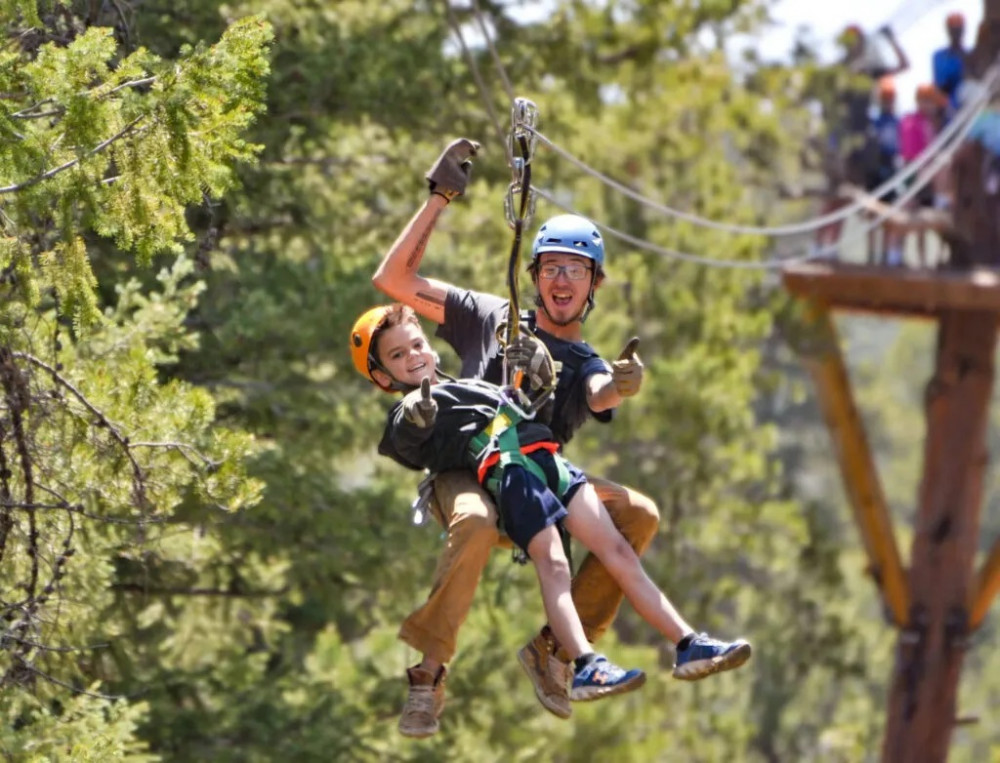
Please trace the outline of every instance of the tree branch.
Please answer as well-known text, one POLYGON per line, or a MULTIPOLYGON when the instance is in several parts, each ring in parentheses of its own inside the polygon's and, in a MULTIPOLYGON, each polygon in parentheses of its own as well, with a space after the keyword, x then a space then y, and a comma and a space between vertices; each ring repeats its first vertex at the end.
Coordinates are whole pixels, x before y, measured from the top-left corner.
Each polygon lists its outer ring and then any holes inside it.
POLYGON ((132 467, 134 496, 138 506, 143 509, 147 508, 148 504, 145 488, 145 478, 141 467, 131 450, 128 438, 122 434, 119 428, 107 418, 105 414, 86 398, 82 392, 52 366, 38 358, 27 353, 13 352, 11 356, 25 360, 34 365, 47 371, 58 384, 70 391, 77 400, 90 412, 97 418, 99 425, 107 429, 113 438, 121 447, 132 467))
POLYGON ((13 193, 23 190, 52 177, 79 164, 83 160, 101 152, 113 143, 127 135, 145 116, 140 116, 131 121, 120 131, 99 144, 89 151, 82 157, 78 157, 26 181, 0 188, 0 194, 13 193))

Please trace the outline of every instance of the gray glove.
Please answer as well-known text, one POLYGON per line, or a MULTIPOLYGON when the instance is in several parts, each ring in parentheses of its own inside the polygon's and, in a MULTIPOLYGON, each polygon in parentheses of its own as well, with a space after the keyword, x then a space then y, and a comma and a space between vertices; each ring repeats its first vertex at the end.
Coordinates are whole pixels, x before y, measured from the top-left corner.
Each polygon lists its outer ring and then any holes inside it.
POLYGON ((636 352, 639 341, 639 337, 633 337, 627 344, 617 360, 612 363, 612 380, 619 395, 623 398, 634 396, 639 390, 642 382, 644 366, 636 352))
POLYGON ((505 354, 510 370, 524 370, 532 389, 536 390, 547 389, 552 386, 555 375, 551 357, 541 340, 531 334, 520 332, 506 348, 505 354))
POLYGON ((432 399, 430 391, 430 379, 426 377, 422 379, 420 389, 409 393, 404 397, 402 405, 404 418, 409 422, 420 428, 428 428, 434 425, 438 409, 437 403, 432 399))
POLYGON ((451 142, 429 170, 426 175, 431 193, 441 195, 449 201, 464 193, 470 176, 472 165, 472 157, 476 156, 480 144, 465 138, 461 138, 451 142))

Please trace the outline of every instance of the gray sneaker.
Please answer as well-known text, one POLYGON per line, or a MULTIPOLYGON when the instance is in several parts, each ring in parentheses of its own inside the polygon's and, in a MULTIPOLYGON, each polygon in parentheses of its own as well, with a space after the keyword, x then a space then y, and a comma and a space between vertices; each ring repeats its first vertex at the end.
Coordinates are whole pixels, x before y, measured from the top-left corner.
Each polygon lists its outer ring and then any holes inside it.
POLYGON ((409 689, 406 703, 403 709, 398 726, 400 733, 405 736, 415 738, 423 738, 435 734, 439 729, 439 718, 444 708, 445 700, 444 684, 447 671, 443 665, 436 678, 431 672, 416 666, 407 670, 409 689))
POLYGON ((573 674, 572 666, 559 660, 555 655, 555 646, 546 627, 530 642, 518 651, 518 659, 533 684, 537 698, 545 709, 562 719, 570 718, 572 712, 569 695, 569 684, 573 674))

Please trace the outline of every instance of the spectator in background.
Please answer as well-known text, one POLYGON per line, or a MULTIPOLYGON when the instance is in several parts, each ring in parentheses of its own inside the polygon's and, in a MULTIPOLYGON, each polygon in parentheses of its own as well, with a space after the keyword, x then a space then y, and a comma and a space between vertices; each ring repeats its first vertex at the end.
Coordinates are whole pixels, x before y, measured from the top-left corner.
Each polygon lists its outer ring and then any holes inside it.
POLYGON ((949 40, 949 45, 938 50, 932 55, 933 84, 948 98, 950 111, 955 111, 958 107, 958 92, 965 76, 968 53, 962 43, 965 27, 964 16, 960 13, 950 13, 946 19, 946 29, 949 40))
MULTIPOLYGON (((949 103, 948 97, 932 83, 919 85, 916 92, 916 111, 903 117, 900 123, 900 154, 905 164, 912 162, 925 151, 946 122, 949 103)), ((914 208, 932 208, 947 209, 950 205, 950 168, 946 167, 938 171, 932 179, 923 186, 911 203, 914 208)), ((918 254, 921 267, 926 266, 926 234, 922 229, 918 234, 918 254)), ((887 264, 894 265, 902 264, 901 250, 887 254, 887 264)), ((928 176, 923 172, 919 172, 912 182, 925 182, 928 176)))
MULTIPOLYGON (((894 176, 901 163, 899 147, 900 139, 900 120, 896 113, 896 89, 894 80, 891 76, 881 77, 878 83, 878 110, 870 122, 868 146, 866 153, 866 189, 870 194, 894 176)), ((901 232, 887 219, 882 228, 885 243, 882 249, 883 259, 888 259, 888 252, 894 248, 898 249, 901 232)), ((877 229, 869 232, 868 246, 869 262, 875 262, 877 229)), ((880 201, 890 203, 896 198, 896 190, 891 190, 878 196, 880 201)))
MULTIPOLYGON (((827 171, 830 189, 821 214, 829 214, 848 202, 838 190, 843 182, 859 187, 866 186, 867 165, 866 152, 870 151, 870 109, 875 85, 882 77, 890 77, 909 69, 909 60, 889 27, 881 27, 874 37, 867 36, 859 25, 853 24, 846 27, 838 39, 844 52, 839 66, 850 76, 847 84, 839 88, 833 108, 834 113, 826 115, 832 127, 827 147, 828 153, 827 171), (895 65, 885 60, 879 47, 880 38, 887 41, 896 59, 895 65)), ((834 245, 840 237, 843 222, 834 222, 817 231, 816 245, 820 250, 834 245)))

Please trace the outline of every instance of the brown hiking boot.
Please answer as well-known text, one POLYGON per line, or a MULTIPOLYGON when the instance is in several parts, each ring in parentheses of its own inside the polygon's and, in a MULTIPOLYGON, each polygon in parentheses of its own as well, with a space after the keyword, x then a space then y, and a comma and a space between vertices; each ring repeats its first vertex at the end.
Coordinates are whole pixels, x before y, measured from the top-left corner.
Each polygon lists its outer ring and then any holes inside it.
POLYGON ((446 668, 442 665, 436 677, 430 672, 415 665, 407 670, 409 688, 406 702, 399 721, 398 727, 401 734, 408 737, 423 738, 435 734, 439 729, 438 719, 444 709, 446 668))
POLYGON ((555 656, 556 645, 547 625, 536 637, 518 652, 518 658, 523 668, 533 683, 536 695, 543 707, 558 717, 565 719, 571 717, 571 708, 569 696, 569 683, 572 676, 572 667, 555 656))

